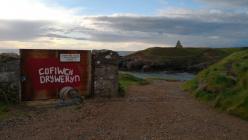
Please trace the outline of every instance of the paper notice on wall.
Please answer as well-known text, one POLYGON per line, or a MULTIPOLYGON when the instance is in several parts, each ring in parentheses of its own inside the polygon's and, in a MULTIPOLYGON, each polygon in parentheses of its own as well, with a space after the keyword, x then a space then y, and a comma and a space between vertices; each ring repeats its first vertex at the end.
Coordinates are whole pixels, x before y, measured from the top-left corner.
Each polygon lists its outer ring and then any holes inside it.
POLYGON ((80 54, 60 54, 60 62, 80 62, 80 54))

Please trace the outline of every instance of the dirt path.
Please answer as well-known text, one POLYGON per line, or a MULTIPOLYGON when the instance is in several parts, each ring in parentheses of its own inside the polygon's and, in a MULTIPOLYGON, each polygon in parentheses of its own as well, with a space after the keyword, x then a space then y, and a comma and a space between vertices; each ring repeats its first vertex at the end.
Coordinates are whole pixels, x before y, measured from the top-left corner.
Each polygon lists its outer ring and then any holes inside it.
POLYGON ((69 140, 136 140, 164 140, 168 139, 189 140, 197 140, 201 139, 208 140, 248 140, 248 122, 215 110, 208 106, 199 102, 180 90, 180 82, 155 81, 152 84, 144 86, 132 86, 129 90, 126 98, 120 99, 117 98, 109 100, 105 99, 95 99, 87 100, 83 106, 75 106, 57 109, 55 108, 45 108, 33 109, 24 117, 20 119, 16 119, 0 123, 0 139, 11 139, 16 140, 20 139, 31 140, 37 139, 44 140, 48 139, 69 140))

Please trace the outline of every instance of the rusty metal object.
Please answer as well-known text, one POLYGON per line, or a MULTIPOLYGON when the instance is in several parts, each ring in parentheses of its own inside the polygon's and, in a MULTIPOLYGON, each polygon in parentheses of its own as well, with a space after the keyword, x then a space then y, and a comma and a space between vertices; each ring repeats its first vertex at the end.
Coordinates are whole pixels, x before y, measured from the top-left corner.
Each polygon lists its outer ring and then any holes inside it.
POLYGON ((80 94, 77 89, 76 89, 72 87, 68 86, 63 88, 60 90, 58 97, 59 95, 59 99, 58 106, 66 106, 70 105, 79 104, 83 102, 84 100, 85 99, 81 97, 80 94))
POLYGON ((75 98, 80 98, 80 94, 77 89, 76 89, 72 87, 68 86, 69 87, 65 87, 60 90, 59 94, 59 98, 62 100, 69 100, 75 98))

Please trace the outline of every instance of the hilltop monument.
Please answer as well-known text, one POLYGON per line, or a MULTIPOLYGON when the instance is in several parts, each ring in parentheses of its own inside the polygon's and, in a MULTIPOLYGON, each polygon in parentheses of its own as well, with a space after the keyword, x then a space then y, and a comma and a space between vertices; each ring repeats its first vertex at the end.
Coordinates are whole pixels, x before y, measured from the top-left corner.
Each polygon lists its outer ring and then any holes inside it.
POLYGON ((178 40, 175 48, 183 48, 182 44, 181 44, 180 40, 178 40))

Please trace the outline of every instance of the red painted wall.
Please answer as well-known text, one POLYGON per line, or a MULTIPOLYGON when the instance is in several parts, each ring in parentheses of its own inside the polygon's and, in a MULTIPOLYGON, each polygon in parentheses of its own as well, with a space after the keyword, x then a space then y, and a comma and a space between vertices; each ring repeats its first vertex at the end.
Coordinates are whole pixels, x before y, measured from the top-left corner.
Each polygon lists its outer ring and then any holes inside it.
POLYGON ((22 100, 25 101, 35 100, 50 99, 55 99, 58 97, 58 93, 60 89, 66 86, 70 86, 75 88, 79 91, 82 96, 90 94, 90 86, 91 62, 90 64, 91 52, 87 51, 78 50, 80 51, 56 50, 21 50, 21 70, 22 100), (61 62, 60 58, 60 54, 80 54, 80 62, 73 62, 75 61, 67 62, 61 62))

